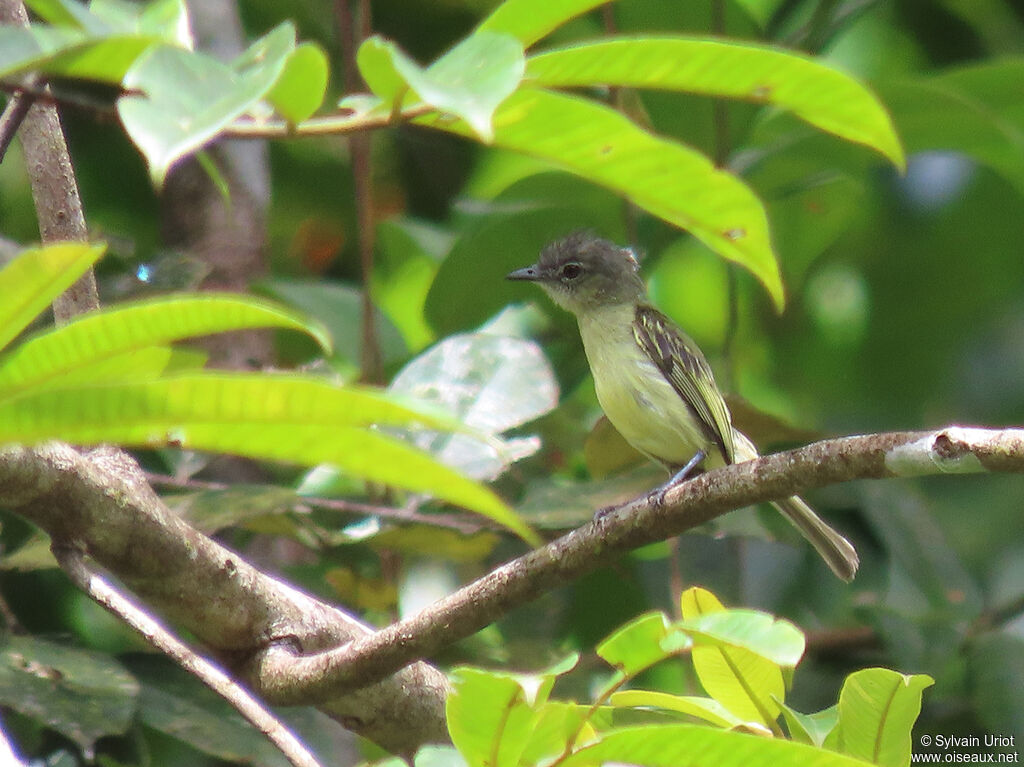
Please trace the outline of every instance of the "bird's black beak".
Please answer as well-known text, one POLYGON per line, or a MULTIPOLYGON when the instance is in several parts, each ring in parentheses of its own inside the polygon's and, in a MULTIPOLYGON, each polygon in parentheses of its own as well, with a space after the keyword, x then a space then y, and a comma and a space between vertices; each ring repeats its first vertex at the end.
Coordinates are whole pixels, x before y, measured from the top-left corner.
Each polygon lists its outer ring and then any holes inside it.
POLYGON ((540 271, 537 267, 537 265, 534 265, 513 271, 506 276, 506 280, 523 281, 538 281, 540 278, 540 271))

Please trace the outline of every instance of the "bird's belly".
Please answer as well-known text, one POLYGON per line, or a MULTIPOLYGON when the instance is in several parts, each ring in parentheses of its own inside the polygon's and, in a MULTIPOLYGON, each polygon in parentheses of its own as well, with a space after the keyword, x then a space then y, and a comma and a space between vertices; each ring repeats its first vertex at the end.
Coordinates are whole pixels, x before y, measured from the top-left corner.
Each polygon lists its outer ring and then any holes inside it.
POLYGON ((687 406, 664 376, 637 346, 637 355, 630 359, 605 359, 600 355, 589 356, 598 400, 607 417, 624 438, 635 448, 651 458, 670 465, 684 465, 699 449, 707 447, 707 440, 695 423, 687 406))

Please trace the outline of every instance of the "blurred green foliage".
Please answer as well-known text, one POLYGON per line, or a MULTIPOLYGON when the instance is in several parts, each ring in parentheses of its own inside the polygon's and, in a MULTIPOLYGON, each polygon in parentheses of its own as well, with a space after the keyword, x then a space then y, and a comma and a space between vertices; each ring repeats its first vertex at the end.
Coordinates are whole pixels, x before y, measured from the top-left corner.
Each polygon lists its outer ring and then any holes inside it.
MULTIPOLYGON (((721 158, 753 188, 765 203, 788 305, 780 315, 761 285, 687 234, 597 186, 537 160, 410 125, 371 134, 377 249, 372 285, 380 317, 388 381, 419 352, 455 333, 488 330, 539 341, 561 387, 561 406, 513 435, 541 437, 541 451, 517 463, 495 485, 538 528, 565 528, 588 519, 591 511, 661 479, 641 468, 595 482, 582 449, 599 412, 573 325, 536 295, 500 279, 509 269, 531 263, 543 242, 581 227, 639 248, 656 302, 692 334, 710 357, 723 387, 774 418, 742 427, 766 449, 788 431, 770 426, 780 421, 821 435, 938 426, 949 422, 1000 425, 1024 421, 1024 215, 1024 99, 1024 12, 1009 0, 969 3, 952 0, 723 0, 724 28, 716 29, 714 1, 622 0, 611 5, 612 26, 621 34, 686 33, 773 42, 811 52, 865 80, 888 108, 909 157, 903 176, 867 149, 815 131, 787 114, 750 104, 658 91, 590 89, 657 133, 721 158)), ((646 609, 674 610, 671 581, 705 585, 728 602, 781 615, 804 629, 809 649, 785 702, 798 711, 820 711, 836 701, 848 672, 875 664, 932 677, 911 747, 922 734, 1024 736, 1024 514, 1024 478, 1004 477, 937 478, 828 488, 811 499, 858 546, 863 566, 852 586, 841 584, 772 516, 748 510, 729 515, 706 531, 642 551, 519 610, 436 660, 539 669, 574 649, 586 655, 582 667, 560 683, 562 697, 589 701, 604 672, 587 663, 596 641, 646 609)), ((269 486, 260 505, 258 487, 229 527, 214 525, 231 545, 266 558, 303 587, 385 622, 523 550, 514 541, 426 526, 398 528, 386 519, 301 504, 269 486), (283 537, 299 544, 294 550, 273 546, 283 537)), ((356 301, 361 282, 350 161, 345 142, 332 138, 270 143, 273 198, 266 235, 272 275, 260 289, 311 310, 339 296, 335 369, 352 374, 360 361, 356 301)), ((99 272, 106 299, 146 289, 137 276, 183 287, 186 256, 161 250, 159 201, 138 153, 117 125, 69 107, 64 116, 90 228, 116 251, 99 272)), ((3 515, 1 592, 22 629, 123 656, 139 647, 113 629, 38 557, 38 537, 16 517, 3 515)), ((496 3, 482 0, 373 0, 373 30, 424 64, 461 40, 496 3)), ((99 740, 99 751, 111 764, 203 762, 197 751, 267 764, 259 754, 176 745, 156 733, 173 730, 143 705, 129 733, 99 740)), ((292 19, 302 40, 319 42, 336 74, 343 58, 327 0, 299 2, 239 1, 251 40, 292 19)), ((0 169, 0 234, 23 243, 38 237, 23 165, 14 146, 0 169)), ((27 753, 79 759, 75 738, 7 707, 3 721, 27 753)), ((366 486, 336 477, 323 481, 271 466, 267 481, 366 499, 366 486)), ((607 19, 597 10, 564 25, 535 49, 603 35, 607 19)), ((692 674, 658 666, 641 675, 646 687, 684 696, 698 689, 692 674)), ((189 474, 189 456, 152 452, 142 457, 155 471, 189 474)), ((174 500, 184 508, 223 510, 200 489, 185 489, 174 500)), ((342 96, 341 77, 327 85, 327 102, 342 96)), ((311 351, 284 348, 291 360, 311 351)))

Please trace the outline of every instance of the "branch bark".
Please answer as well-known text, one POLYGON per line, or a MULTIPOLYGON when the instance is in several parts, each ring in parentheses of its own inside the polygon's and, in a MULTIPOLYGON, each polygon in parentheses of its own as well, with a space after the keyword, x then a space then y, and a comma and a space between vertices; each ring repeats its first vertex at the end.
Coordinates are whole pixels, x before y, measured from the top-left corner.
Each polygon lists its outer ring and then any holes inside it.
POLYGON ((643 496, 574 531, 499 568, 413 616, 375 632, 350 616, 258 571, 236 555, 190 527, 163 505, 130 459, 120 452, 103 447, 84 456, 63 444, 0 449, 0 503, 42 527, 59 544, 77 546, 118 577, 146 603, 184 625, 270 702, 317 705, 350 728, 398 753, 409 754, 420 744, 445 739, 444 701, 448 686, 441 672, 417 660, 475 632, 517 606, 585 574, 632 549, 685 532, 735 508, 801 493, 810 489, 849 480, 951 473, 1024 472, 1024 429, 991 430, 950 427, 936 431, 886 433, 821 441, 803 448, 712 471, 669 490, 662 506, 655 495, 643 496))

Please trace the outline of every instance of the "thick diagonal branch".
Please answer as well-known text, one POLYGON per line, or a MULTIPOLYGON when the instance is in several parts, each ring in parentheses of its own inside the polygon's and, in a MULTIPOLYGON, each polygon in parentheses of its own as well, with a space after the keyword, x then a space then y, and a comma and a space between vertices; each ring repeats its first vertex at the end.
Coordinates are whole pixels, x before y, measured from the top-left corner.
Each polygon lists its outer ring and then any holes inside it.
POLYGON ((641 497, 572 532, 497 569, 415 615, 336 650, 309 657, 295 657, 282 648, 268 648, 255 674, 268 698, 282 700, 315 699, 348 686, 359 686, 380 678, 414 660, 429 657, 443 647, 473 633, 540 594, 578 578, 633 549, 683 533, 735 508, 788 497, 815 488, 856 479, 874 479, 948 473, 1024 472, 1024 429, 988 430, 950 427, 938 431, 886 433, 826 440, 807 447, 712 471, 669 490, 660 505, 656 493, 641 497))

